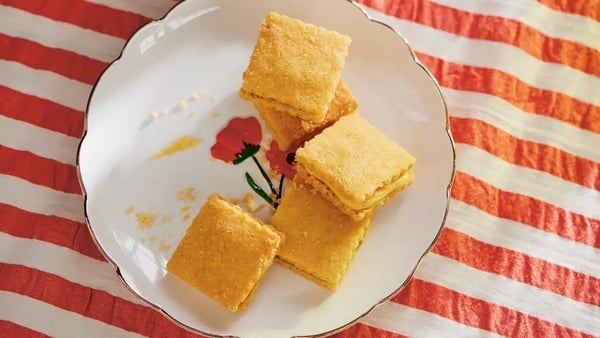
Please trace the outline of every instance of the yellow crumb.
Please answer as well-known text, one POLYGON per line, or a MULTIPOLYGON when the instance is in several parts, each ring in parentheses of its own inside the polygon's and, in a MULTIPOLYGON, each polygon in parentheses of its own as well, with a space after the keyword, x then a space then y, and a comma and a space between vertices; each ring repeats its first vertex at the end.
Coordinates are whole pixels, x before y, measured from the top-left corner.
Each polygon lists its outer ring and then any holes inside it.
POLYGON ((161 240, 159 244, 159 249, 164 250, 169 250, 171 246, 167 244, 162 240, 161 240))
POLYGON ((168 222, 172 219, 173 215, 169 214, 165 214, 161 216, 161 223, 164 224, 168 222))
POLYGON ((186 108, 187 104, 186 100, 184 99, 183 99, 178 103, 177 108, 180 112, 181 111, 186 108))
POLYGON ((159 116, 160 116, 158 112, 154 111, 153 111, 151 115, 152 116, 152 120, 156 121, 157 119, 158 121, 159 116))
POLYGON ((177 196, 178 200, 182 201, 193 202, 195 201, 195 198, 196 192, 194 188, 188 187, 188 188, 181 190, 177 192, 177 196))
POLYGON ((150 243, 154 243, 155 241, 155 236, 149 236, 148 239, 150 243))
POLYGON ((135 209, 134 205, 130 205, 126 210, 126 214, 128 215, 132 214, 135 209))
POLYGON ((259 205, 259 206, 255 208, 254 213, 258 212, 265 208, 267 206, 264 204, 263 204, 259 205))
POLYGON ((243 201, 246 205, 251 213, 254 213, 256 210, 256 204, 255 204, 252 196, 250 193, 246 193, 243 198, 243 201))
POLYGON ((184 219, 182 220, 188 220, 190 218, 190 214, 189 213, 185 213, 182 218, 184 219))
POLYGON ((213 118, 219 118, 220 117, 220 113, 216 112, 215 111, 212 115, 213 118))
POLYGON ((189 211, 191 207, 190 205, 186 205, 184 206, 179 210, 183 213, 188 211, 188 209, 189 211))
POLYGON ((239 205, 240 204, 240 200, 235 198, 232 198, 228 199, 229 202, 235 205, 239 205))
POLYGON ((140 228, 145 229, 154 226, 157 215, 156 213, 145 213, 138 212, 136 215, 137 221, 140 228))
POLYGON ((162 150, 153 154, 153 158, 160 158, 166 156, 171 155, 180 151, 186 150, 194 147, 201 143, 201 139, 192 136, 184 135, 169 145, 169 146, 162 150))

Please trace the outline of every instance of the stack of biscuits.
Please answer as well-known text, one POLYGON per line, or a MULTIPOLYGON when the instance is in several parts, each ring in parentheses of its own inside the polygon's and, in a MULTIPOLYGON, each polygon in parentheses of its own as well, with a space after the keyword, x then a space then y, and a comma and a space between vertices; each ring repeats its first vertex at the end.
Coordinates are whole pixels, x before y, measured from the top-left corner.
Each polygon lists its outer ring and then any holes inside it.
POLYGON ((268 226, 217 195, 210 195, 168 263, 168 270, 233 311, 240 311, 246 308, 265 273, 275 260, 308 279, 332 291, 338 288, 360 245, 366 237, 374 212, 389 199, 412 183, 415 158, 356 112, 358 104, 340 76, 351 41, 349 37, 275 13, 269 13, 263 22, 247 69, 244 73, 240 96, 253 103, 282 151, 296 150, 296 176, 288 186, 268 226))
POLYGON ((244 73, 240 96, 253 103, 282 151, 299 148, 296 152, 296 169, 298 174, 287 190, 270 224, 273 228, 284 234, 285 238, 277 255, 279 262, 311 280, 332 290, 336 290, 356 252, 366 235, 374 211, 392 196, 413 182, 412 167, 416 159, 356 113, 358 104, 340 76, 352 40, 347 36, 275 13, 269 13, 263 23, 247 69, 244 73))
POLYGON ((259 31, 258 38, 248 66, 243 75, 242 87, 239 96, 253 103, 282 151, 296 147, 336 121, 339 117, 353 113, 357 108, 358 104, 340 77, 351 41, 349 37, 275 13, 269 13, 263 22, 259 31))

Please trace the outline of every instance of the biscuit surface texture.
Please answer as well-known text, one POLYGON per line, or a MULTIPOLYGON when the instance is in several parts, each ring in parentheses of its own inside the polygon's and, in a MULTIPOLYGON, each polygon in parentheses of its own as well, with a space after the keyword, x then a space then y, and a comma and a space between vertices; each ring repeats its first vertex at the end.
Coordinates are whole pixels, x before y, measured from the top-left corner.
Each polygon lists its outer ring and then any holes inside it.
POLYGON ((285 266, 307 278, 331 290, 337 289, 353 259, 358 248, 367 234, 371 220, 367 217, 361 221, 354 221, 318 194, 312 193, 303 182, 294 180, 294 185, 290 185, 271 221, 271 225, 278 231, 284 234, 285 239, 278 254, 278 260, 285 266))
POLYGON ((257 41, 248 66, 244 73, 240 96, 253 102, 260 102, 280 111, 286 111, 293 116, 309 121, 322 122, 329 108, 350 46, 350 38, 341 34, 272 12, 267 15, 260 28, 257 41))
POLYGON ((213 194, 208 197, 206 202, 195 218, 167 264, 167 270, 232 311, 243 311, 251 300, 260 280, 272 263, 281 241, 280 235, 236 206, 213 194))

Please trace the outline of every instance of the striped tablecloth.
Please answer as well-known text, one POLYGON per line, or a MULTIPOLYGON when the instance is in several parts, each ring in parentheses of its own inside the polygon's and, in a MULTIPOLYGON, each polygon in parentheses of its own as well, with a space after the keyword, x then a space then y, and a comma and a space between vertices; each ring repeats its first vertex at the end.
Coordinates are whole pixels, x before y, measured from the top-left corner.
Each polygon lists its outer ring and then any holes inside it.
MULTIPOLYGON (((424 260, 407 289, 337 337, 467 336, 600 336, 600 0, 364 0, 370 14, 396 28, 409 40, 423 64, 430 69, 441 85, 448 104, 452 132, 456 141, 457 170, 446 227, 434 249, 424 260)), ((67 337, 192 336, 130 294, 94 245, 83 220, 82 198, 74 164, 77 146, 82 132, 85 105, 93 83, 135 30, 152 19, 160 17, 176 2, 169 0, 0 0, 0 337, 52 336, 67 337)))

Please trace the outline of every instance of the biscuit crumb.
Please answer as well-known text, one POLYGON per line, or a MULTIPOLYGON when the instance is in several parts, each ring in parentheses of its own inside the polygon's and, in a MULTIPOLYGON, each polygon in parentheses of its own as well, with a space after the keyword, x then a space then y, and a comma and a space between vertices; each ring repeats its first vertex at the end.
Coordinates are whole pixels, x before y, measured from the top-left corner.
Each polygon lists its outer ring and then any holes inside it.
POLYGON ((238 205, 240 204, 240 200, 235 198, 231 198, 227 200, 229 201, 228 202, 232 203, 230 204, 238 205))
POLYGON ((182 219, 187 221, 188 219, 189 221, 190 215, 189 213, 185 213, 182 218, 182 219))
POLYGON ((190 205, 186 205, 184 206, 179 210, 183 213, 184 213, 190 210, 191 206, 190 205))
POLYGON ((250 193, 246 193, 243 198, 243 201, 246 205, 251 213, 253 213, 255 212, 257 207, 255 203, 254 202, 252 195, 250 193))
POLYGON ((155 236, 149 236, 148 239, 150 243, 154 243, 155 241, 155 236))
POLYGON ((171 246, 167 244, 162 240, 161 240, 159 244, 159 249, 164 250, 169 250, 171 246))
POLYGON ((145 229, 150 228, 154 226, 157 215, 156 213, 145 213, 137 212, 136 215, 137 221, 140 228, 145 229))
POLYGON ((192 100, 197 100, 199 97, 200 96, 196 93, 192 93, 191 97, 189 98, 192 100))
POLYGON ((161 216, 161 223, 164 224, 168 222, 172 219, 173 215, 169 214, 165 214, 161 216))
POLYGON ((126 214, 128 215, 132 214, 135 209, 134 205, 130 205, 126 210, 126 214))
POLYGON ((177 109, 180 111, 184 110, 186 108, 187 104, 186 100, 184 99, 182 99, 177 105, 177 109))
POLYGON ((158 112, 154 111, 153 111, 151 115, 153 121, 154 121, 158 120, 160 116, 158 112))
POLYGON ((221 114, 217 112, 214 112, 212 115, 213 118, 219 118, 221 114))
POLYGON ((184 189, 177 192, 177 196, 178 200, 183 201, 190 202, 194 202, 195 200, 196 195, 196 191, 193 187, 188 187, 184 189))
POLYGON ((184 135, 178 139, 174 141, 174 142, 164 149, 158 152, 154 153, 152 157, 159 158, 177 153, 178 152, 192 148, 196 146, 201 143, 201 139, 192 136, 184 135))

